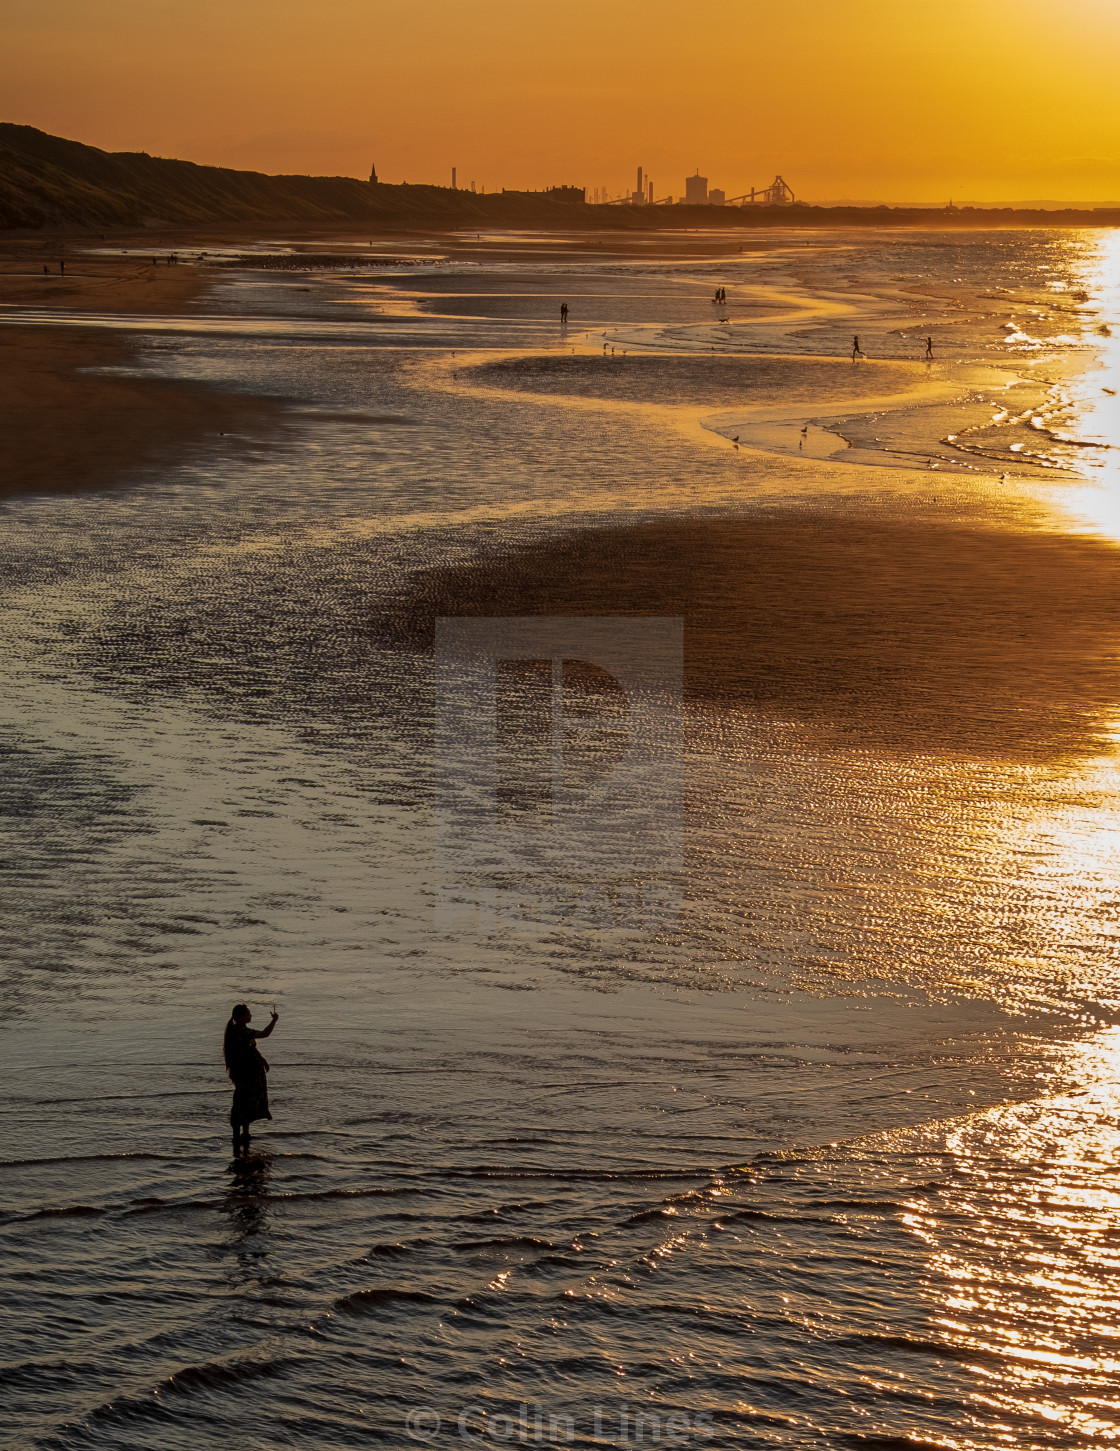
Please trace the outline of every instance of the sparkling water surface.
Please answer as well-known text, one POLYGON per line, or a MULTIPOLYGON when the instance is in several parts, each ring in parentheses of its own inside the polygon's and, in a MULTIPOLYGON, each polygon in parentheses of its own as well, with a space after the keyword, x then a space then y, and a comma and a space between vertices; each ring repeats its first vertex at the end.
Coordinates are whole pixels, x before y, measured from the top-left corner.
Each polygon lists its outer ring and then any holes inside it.
MULTIPOLYGON (((1117 1008, 1117 555, 1117 244, 1109 232, 785 236, 713 259, 652 242, 637 255, 492 238, 493 251, 398 271, 220 272, 189 315, 144 320, 133 371, 275 399, 268 416, 104 493, 7 500, 0 529, 0 828, 4 836, 4 1445, 137 1448, 499 1444, 1105 1447, 1116 1440, 1117 1008), (449 933, 433 917, 432 620, 456 614, 683 615, 686 646, 684 874, 681 915, 644 932, 595 914, 533 930, 509 920, 449 933), (267 1049, 273 1114, 248 1159, 230 1164, 220 1037, 230 1004, 282 1013, 267 1049)), ((75 326, 138 324, 77 314, 75 326)))

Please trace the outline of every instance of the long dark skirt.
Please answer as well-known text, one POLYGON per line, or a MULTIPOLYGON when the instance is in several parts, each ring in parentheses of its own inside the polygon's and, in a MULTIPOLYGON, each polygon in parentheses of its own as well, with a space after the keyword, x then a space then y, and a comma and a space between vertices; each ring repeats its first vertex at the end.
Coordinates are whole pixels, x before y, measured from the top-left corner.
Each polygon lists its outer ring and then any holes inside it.
POLYGON ((247 1125, 260 1119, 271 1119, 272 1115, 269 1110, 266 1074, 262 1067, 261 1071, 235 1084, 230 1116, 230 1123, 235 1130, 242 1125, 247 1125))

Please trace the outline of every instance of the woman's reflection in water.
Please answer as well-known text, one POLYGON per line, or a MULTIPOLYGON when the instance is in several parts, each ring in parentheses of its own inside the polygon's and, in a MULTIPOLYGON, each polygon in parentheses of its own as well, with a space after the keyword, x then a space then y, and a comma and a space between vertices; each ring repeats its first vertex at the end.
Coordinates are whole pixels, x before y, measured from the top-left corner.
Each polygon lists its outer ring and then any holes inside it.
POLYGON ((232 1233, 229 1247, 237 1250, 241 1259, 258 1257, 266 1253, 264 1246, 254 1250, 243 1242, 267 1234, 269 1229, 269 1206, 268 1185, 272 1167, 272 1157, 264 1152, 247 1157, 235 1159, 229 1166, 230 1181, 222 1201, 223 1212, 227 1215, 232 1233))

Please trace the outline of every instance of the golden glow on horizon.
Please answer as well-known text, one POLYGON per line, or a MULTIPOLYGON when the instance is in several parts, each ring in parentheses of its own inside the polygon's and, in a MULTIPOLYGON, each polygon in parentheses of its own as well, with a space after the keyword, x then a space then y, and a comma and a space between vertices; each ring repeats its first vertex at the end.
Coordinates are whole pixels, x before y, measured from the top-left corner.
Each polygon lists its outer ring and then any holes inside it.
POLYGON ((657 196, 682 193, 684 176, 697 167, 732 196, 781 172, 806 199, 987 200, 1120 199, 1120 111, 1114 79, 1120 62, 1120 7, 1107 0, 792 0, 777 8, 738 0, 554 0, 546 6, 506 0, 210 0, 8 0, 0 76, 7 118, 111 149, 134 149, 243 168, 366 175, 373 158, 383 179, 448 183, 455 164, 460 185, 538 186, 569 181, 619 191, 633 186, 638 163, 652 176, 657 196))

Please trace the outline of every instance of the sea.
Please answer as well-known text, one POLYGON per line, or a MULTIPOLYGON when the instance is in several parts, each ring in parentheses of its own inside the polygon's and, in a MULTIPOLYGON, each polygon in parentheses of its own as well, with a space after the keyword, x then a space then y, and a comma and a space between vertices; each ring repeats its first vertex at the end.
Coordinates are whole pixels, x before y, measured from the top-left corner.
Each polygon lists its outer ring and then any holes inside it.
POLYGON ((185 257, 208 281, 181 317, 4 308, 0 326, 68 325, 130 333, 133 352, 109 372, 255 399, 243 422, 127 471, 107 489, 0 500, 0 1005, 0 1445, 25 1451, 173 1451, 496 1445, 842 1448, 1104 1448, 1120 1441, 1120 552, 1120 234, 1106 230, 930 230, 588 234, 480 233, 305 244, 277 237, 185 257), (237 1001, 265 1028, 272 1118, 233 1156, 221 1034, 237 1001))

